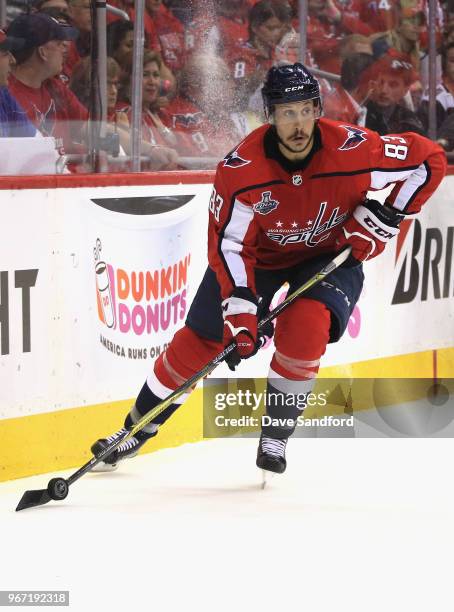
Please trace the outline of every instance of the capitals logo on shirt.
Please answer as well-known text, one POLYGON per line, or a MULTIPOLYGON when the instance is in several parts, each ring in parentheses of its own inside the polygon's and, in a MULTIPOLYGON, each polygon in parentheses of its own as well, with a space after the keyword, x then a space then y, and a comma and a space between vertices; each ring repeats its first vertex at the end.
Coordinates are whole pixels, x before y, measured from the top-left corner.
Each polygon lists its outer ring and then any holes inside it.
POLYGON ((242 158, 239 154, 237 150, 235 150, 227 155, 224 159, 224 165, 233 168, 237 168, 249 164, 251 160, 246 160, 242 158))
POLYGON ((176 128, 180 127, 185 128, 197 127, 202 123, 203 119, 203 112, 194 112, 196 113, 175 114, 172 116, 173 122, 173 127, 176 128))
POLYGON ((279 202, 275 200, 271 199, 271 191, 262 192, 262 197, 261 201, 253 205, 253 210, 258 213, 264 215, 268 214, 277 208, 279 204, 279 202))
POLYGON ((348 126, 343 125, 342 127, 347 131, 347 137, 344 143, 340 146, 338 150, 350 150, 355 148, 359 146, 362 142, 366 141, 365 136, 366 132, 356 127, 348 126))

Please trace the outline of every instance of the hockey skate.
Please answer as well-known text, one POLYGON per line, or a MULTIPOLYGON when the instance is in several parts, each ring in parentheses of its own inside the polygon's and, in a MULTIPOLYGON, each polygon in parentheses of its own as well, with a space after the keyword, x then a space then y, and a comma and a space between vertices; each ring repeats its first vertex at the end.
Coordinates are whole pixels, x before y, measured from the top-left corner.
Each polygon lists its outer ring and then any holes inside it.
MULTIPOLYGON (((97 472, 104 472, 116 470, 119 462, 125 459, 135 457, 138 453, 140 449, 151 436, 140 439, 135 435, 128 440, 119 445, 106 459, 100 462, 94 467, 92 471, 97 472)), ((120 436, 127 432, 124 427, 117 432, 106 438, 97 440, 91 447, 91 451, 95 457, 96 456, 120 436)))
POLYGON ((288 439, 277 439, 266 436, 262 434, 260 438, 257 454, 256 464, 262 471, 262 488, 265 488, 268 478, 277 474, 282 474, 286 468, 285 450, 288 439))

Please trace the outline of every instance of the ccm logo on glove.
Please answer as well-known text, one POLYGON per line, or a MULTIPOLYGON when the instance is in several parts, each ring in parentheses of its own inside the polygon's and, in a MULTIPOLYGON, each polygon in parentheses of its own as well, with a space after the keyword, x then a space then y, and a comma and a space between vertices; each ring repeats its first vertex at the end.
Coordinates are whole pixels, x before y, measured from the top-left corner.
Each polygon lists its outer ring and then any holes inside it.
POLYGON ((367 200, 362 204, 358 205, 351 216, 341 229, 342 233, 336 240, 337 246, 341 249, 351 245, 352 251, 344 266, 348 267, 357 265, 380 254, 384 249, 388 241, 399 233, 398 225, 404 217, 390 206, 374 200, 367 200))
POLYGON ((391 239, 395 234, 391 232, 376 224, 370 217, 366 216, 364 219, 364 222, 367 227, 371 229, 372 233, 373 233, 380 239, 386 241, 391 239))

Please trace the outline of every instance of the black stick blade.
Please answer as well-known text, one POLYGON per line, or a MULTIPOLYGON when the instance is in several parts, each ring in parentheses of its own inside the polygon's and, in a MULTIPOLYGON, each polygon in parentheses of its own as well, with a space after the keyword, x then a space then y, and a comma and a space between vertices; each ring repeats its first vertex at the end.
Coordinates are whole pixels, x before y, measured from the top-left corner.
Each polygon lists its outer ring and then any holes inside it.
POLYGON ((26 491, 23 495, 15 511, 17 511, 46 504, 51 500, 48 492, 45 488, 44 490, 34 490, 26 491))

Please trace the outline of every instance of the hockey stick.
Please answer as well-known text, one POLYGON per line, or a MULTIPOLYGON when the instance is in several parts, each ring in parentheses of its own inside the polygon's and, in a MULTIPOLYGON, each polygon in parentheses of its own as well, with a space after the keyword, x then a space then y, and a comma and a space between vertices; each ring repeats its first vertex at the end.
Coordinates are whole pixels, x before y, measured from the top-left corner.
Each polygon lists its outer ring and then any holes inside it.
MULTIPOLYGON (((131 429, 127 431, 66 479, 62 478, 54 478, 49 481, 47 489, 25 491, 15 511, 46 504, 51 500, 62 500, 67 497, 70 486, 108 456, 122 443, 128 440, 148 424, 187 391, 215 369, 236 347, 234 340, 220 353, 165 399, 142 417, 131 429)), ((268 323, 273 320, 298 297, 318 283, 345 262, 352 248, 347 247, 322 269, 291 294, 263 319, 259 323, 258 328, 259 332, 268 323)))

